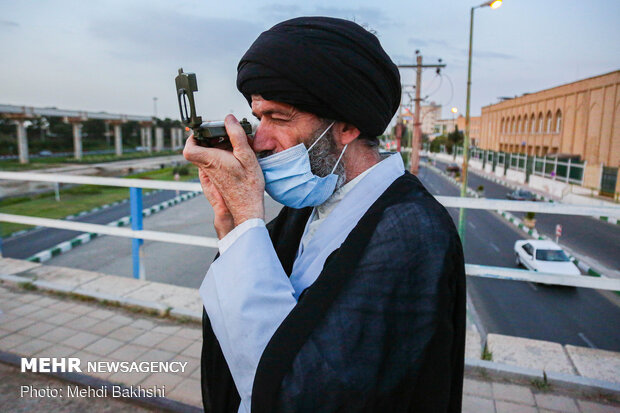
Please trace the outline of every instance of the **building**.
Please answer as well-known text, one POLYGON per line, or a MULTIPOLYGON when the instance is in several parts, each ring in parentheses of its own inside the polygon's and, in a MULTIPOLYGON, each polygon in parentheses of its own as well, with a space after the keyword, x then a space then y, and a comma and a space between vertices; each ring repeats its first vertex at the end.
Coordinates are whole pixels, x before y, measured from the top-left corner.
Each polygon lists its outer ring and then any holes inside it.
MULTIPOLYGON (((470 138, 470 146, 479 146, 481 127, 481 116, 470 116, 470 130, 469 134, 470 138)), ((457 119, 457 127, 459 131, 465 133, 466 123, 466 119, 463 115, 459 115, 457 119)))
POLYGON ((509 152, 517 152, 540 156, 550 154, 576 155, 589 162, 617 166, 620 162, 620 70, 514 98, 482 108, 482 126, 480 148, 509 152))
POLYGON ((420 105, 420 114, 421 130, 423 134, 429 135, 434 134, 435 129, 435 125, 440 118, 442 109, 441 105, 434 104, 436 103, 431 101, 430 105, 420 105))
MULTIPOLYGON (((434 131, 434 135, 430 136, 433 138, 443 135, 447 135, 454 131, 455 127, 464 134, 465 132, 465 117, 459 114, 458 118, 439 119, 435 122, 434 131)), ((478 145, 480 134, 480 123, 481 119, 480 115, 475 117, 470 117, 470 142, 473 147, 478 145)))

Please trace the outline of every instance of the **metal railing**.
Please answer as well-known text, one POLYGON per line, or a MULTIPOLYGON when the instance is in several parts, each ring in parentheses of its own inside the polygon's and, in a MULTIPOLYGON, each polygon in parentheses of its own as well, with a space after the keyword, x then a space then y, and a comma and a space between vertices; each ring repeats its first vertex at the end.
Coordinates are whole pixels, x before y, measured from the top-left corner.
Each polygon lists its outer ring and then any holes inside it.
MULTIPOLYGON (((129 238, 140 243, 147 240, 213 248, 217 248, 217 238, 145 230, 141 227, 121 228, 105 225, 11 214, 0 213, 0 222, 6 222, 93 233, 129 238)), ((470 209, 525 211, 553 214, 565 214, 583 216, 604 216, 620 218, 620 207, 575 205, 564 204, 499 200, 479 198, 468 198, 437 196, 436 199, 445 207, 462 207, 470 209)), ((141 199, 141 191, 134 190, 143 188, 190 191, 200 190, 200 184, 179 182, 133 179, 107 178, 84 176, 19 172, 0 172, 0 179, 27 181, 52 182, 125 187, 131 188, 132 203, 138 203, 137 197, 141 199)), ((525 281, 549 284, 620 291, 620 280, 615 279, 552 274, 535 272, 510 268, 466 264, 466 275, 509 280, 525 281)), ((137 259, 139 271, 141 255, 134 242, 134 276, 137 276, 135 263, 137 259)), ((140 211, 132 206, 132 211, 140 211)))

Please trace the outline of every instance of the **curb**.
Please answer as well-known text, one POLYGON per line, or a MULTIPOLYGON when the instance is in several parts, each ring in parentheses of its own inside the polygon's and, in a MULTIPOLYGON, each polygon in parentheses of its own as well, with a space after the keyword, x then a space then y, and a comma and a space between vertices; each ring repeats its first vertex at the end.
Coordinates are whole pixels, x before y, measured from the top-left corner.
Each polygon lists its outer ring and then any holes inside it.
MULTIPOLYGON (((165 397, 161 398, 155 397, 119 397, 117 398, 133 404, 137 404, 146 407, 163 411, 185 413, 202 413, 204 409, 165 397)), ((79 373, 67 372, 63 373, 59 372, 51 372, 49 373, 33 373, 44 377, 49 376, 56 379, 76 384, 85 387, 89 387, 106 388, 110 394, 113 386, 118 386, 124 389, 129 389, 127 385, 113 383, 109 381, 79 373)), ((0 363, 7 364, 20 369, 22 357, 12 353, 0 350, 0 363)))
MULTIPOLYGON (((52 247, 39 252, 27 258, 26 261, 42 263, 49 260, 54 257, 71 250, 80 245, 86 244, 100 235, 96 233, 83 233, 67 241, 62 242, 52 247)), ((200 192, 194 191, 180 195, 156 205, 142 210, 142 216, 147 217, 161 211, 197 196, 200 192)), ((126 216, 107 224, 109 226, 113 226, 122 227, 130 224, 130 217, 126 216)))
MULTIPOLYGON (((528 186, 524 184, 521 186, 514 184, 510 183, 495 176, 491 176, 481 173, 481 171, 474 169, 469 169, 468 171, 493 182, 509 188, 514 190, 521 189, 528 186)), ((613 224, 620 225, 620 219, 616 218, 612 218, 604 216, 597 216, 596 218, 602 221, 607 222, 613 224)), ((557 201, 553 199, 539 194, 535 192, 532 192, 538 200, 552 203, 557 201)))
MULTIPOLYGON (((78 213, 69 215, 59 219, 67 220, 71 220, 93 213, 129 202, 129 198, 125 198, 125 199, 111 203, 102 205, 86 211, 82 211, 78 213)), ((14 232, 2 238, 5 240, 9 238, 22 235, 46 227, 39 226, 35 226, 35 227, 14 232)), ((143 196, 149 196, 160 192, 163 190, 153 190, 144 194, 143 196)))
MULTIPOLYGON (((525 226, 520 219, 510 213, 505 211, 497 210, 496 212, 500 214, 503 218, 514 226, 520 229, 528 235, 538 240, 553 240, 546 236, 539 233, 535 228, 531 229, 525 226)), ((602 277, 607 278, 602 274, 595 270, 588 264, 567 253, 570 259, 583 271, 589 276, 602 277)), ((455 185, 460 186, 460 183, 450 176, 449 176, 439 169, 426 163, 425 166, 446 178, 455 185)), ((477 199, 482 197, 474 190, 468 187, 466 192, 477 199)), ((497 183, 507 186, 502 182, 499 179, 497 183)))
POLYGON ((531 383, 535 381, 543 381, 546 374, 547 383, 556 388, 563 389, 572 392, 577 392, 596 397, 605 396, 616 400, 620 398, 620 384, 598 380, 581 376, 577 376, 522 367, 509 365, 490 361, 465 358, 465 372, 472 373, 479 373, 484 377, 512 380, 523 380, 531 383))

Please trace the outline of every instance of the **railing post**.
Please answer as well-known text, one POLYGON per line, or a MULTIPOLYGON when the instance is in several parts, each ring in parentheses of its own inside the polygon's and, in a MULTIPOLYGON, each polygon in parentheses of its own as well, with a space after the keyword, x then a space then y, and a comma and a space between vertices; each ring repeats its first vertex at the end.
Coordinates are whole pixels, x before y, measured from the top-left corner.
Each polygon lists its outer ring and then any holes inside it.
MULTIPOLYGON (((142 204, 142 188, 131 187, 130 190, 130 208, 131 226, 132 230, 143 230, 142 204)), ((145 274, 143 262, 143 239, 132 238, 132 251, 133 273, 134 278, 139 279, 145 279, 145 274)))
POLYGON ((569 183, 571 174, 571 158, 568 158, 568 162, 567 167, 566 183, 569 183))

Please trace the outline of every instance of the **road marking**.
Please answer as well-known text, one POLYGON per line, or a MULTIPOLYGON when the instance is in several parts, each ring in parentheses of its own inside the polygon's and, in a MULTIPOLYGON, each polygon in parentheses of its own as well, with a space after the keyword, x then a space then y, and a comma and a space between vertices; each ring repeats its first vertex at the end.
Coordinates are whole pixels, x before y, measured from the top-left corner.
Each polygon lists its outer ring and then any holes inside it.
POLYGON ((533 283, 529 282, 526 283, 535 291, 538 291, 538 289, 533 283))
POLYGON ((500 252, 500 250, 495 244, 491 242, 490 245, 492 248, 498 252, 500 252))
POLYGON ((472 227, 474 229, 476 229, 476 226, 471 222, 469 222, 468 225, 472 227))
POLYGON ((584 334, 580 332, 578 335, 589 347, 595 349, 597 348, 584 334))

